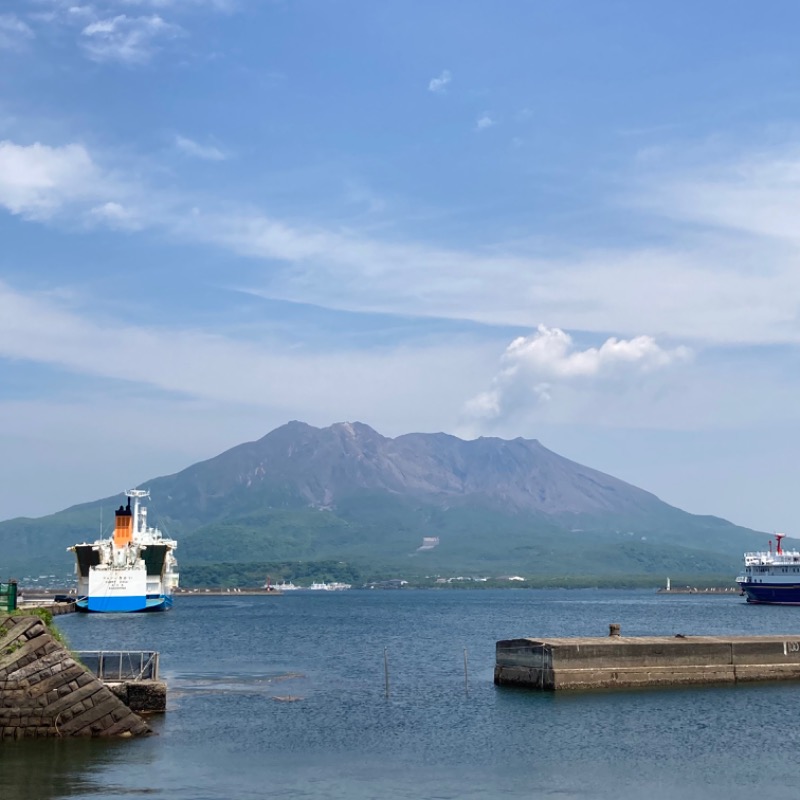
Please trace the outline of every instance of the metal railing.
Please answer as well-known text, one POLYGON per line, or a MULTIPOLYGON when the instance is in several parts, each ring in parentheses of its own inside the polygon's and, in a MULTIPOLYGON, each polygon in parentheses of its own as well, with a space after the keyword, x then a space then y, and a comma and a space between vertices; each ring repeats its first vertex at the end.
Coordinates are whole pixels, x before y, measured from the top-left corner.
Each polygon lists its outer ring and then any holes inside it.
POLYGON ((159 653, 151 651, 77 651, 76 654, 84 666, 97 677, 105 682, 148 680, 158 680, 159 664, 159 653))

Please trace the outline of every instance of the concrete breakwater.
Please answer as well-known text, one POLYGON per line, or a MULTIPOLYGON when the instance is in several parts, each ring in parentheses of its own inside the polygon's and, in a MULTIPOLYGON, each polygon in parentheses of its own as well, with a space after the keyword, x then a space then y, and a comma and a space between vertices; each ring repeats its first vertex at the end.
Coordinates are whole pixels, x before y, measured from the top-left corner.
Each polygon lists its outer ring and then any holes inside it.
POLYGON ((22 610, 42 609, 54 616, 76 612, 76 605, 74 601, 62 601, 56 602, 34 599, 32 600, 26 600, 19 602, 17 607, 22 610))
POLYGON ((611 636, 603 637, 534 639, 526 638, 497 641, 494 684, 506 686, 520 686, 552 691, 732 683, 786 680, 800 680, 800 635, 719 637, 714 636, 626 637, 619 635, 619 626, 611 625, 611 636))
POLYGON ((150 727, 106 686, 74 659, 68 649, 52 636, 41 618, 34 615, 10 616, 0 616, 0 738, 88 736, 136 736, 150 733, 150 727))

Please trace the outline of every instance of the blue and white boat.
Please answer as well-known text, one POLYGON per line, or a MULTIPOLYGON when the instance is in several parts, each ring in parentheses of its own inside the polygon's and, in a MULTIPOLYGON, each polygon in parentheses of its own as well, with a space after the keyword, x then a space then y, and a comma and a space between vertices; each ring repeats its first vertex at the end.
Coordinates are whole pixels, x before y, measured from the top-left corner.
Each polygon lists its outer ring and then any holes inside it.
POLYGON ((113 537, 75 545, 67 549, 75 553, 78 579, 76 610, 87 612, 128 612, 163 611, 171 608, 173 592, 178 586, 179 575, 174 554, 177 544, 176 540, 164 538, 160 530, 147 525, 147 509, 139 501, 150 496, 147 490, 130 490, 125 492, 128 505, 121 505, 116 511, 113 537))
POLYGON ((776 534, 777 543, 774 551, 770 540, 768 552, 750 552, 744 554, 744 572, 735 579, 748 603, 800 605, 800 550, 784 550, 781 543, 786 534, 776 534))

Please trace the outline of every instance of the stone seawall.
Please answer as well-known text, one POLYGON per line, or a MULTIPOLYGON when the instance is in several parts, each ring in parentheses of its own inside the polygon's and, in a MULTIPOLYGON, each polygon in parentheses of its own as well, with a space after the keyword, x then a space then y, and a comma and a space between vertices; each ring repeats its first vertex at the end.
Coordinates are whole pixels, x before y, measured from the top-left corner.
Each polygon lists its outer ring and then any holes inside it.
POLYGON ((643 687, 787 680, 800 680, 800 633, 780 636, 714 637, 710 636, 646 637, 624 637, 617 635, 600 638, 517 639, 497 641, 494 684, 523 686, 550 691, 643 687))
POLYGON ((150 733, 150 728, 99 680, 78 663, 64 646, 53 638, 41 618, 35 615, 11 616, 0 615, 0 738, 79 736, 129 737, 150 733))

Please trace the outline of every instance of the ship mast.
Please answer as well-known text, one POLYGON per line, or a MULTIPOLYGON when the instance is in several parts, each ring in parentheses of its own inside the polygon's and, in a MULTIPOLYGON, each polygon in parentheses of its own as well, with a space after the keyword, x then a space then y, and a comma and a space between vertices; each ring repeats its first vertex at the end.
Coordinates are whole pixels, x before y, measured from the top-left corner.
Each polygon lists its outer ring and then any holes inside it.
POLYGON ((133 498, 134 502, 133 518, 134 526, 134 536, 138 536, 138 534, 142 533, 141 528, 140 503, 140 499, 145 498, 149 498, 150 495, 149 490, 141 490, 136 489, 132 490, 127 490, 125 493, 128 498, 133 498))

